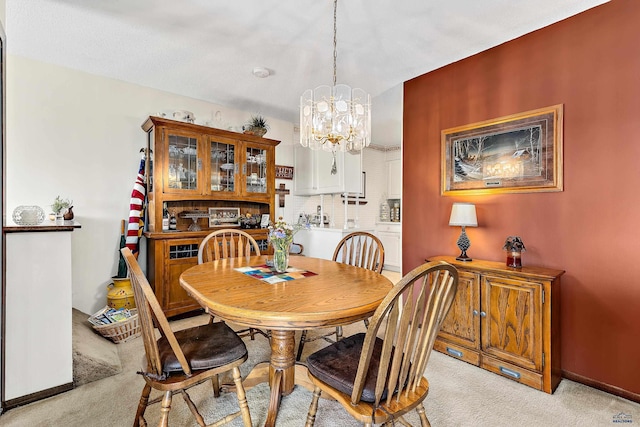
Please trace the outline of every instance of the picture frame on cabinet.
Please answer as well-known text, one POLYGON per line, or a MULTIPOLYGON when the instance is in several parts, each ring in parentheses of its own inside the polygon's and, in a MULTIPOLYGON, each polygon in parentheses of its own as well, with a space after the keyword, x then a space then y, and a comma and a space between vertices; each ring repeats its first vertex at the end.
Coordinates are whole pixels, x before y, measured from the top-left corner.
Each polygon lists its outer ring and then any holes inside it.
POLYGON ((502 193, 563 191, 563 104, 552 106, 462 126, 441 130, 441 195, 476 195, 502 193))
POLYGON ((209 227, 212 228, 219 227, 223 227, 240 226, 240 208, 209 208, 209 227))
POLYGON ((262 214, 261 217, 260 227, 262 228, 266 228, 269 226, 270 220, 270 215, 268 214, 262 214))

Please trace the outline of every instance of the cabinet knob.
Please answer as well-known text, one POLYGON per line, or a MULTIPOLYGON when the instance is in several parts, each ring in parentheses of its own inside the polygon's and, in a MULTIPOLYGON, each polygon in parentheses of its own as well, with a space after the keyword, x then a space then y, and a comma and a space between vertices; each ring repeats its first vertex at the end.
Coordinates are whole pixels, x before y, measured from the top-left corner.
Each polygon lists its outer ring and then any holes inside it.
POLYGON ((473 310, 473 315, 476 316, 479 314, 477 310, 473 310))
POLYGON ((486 312, 482 311, 480 313, 481 318, 482 317, 486 317, 486 312))

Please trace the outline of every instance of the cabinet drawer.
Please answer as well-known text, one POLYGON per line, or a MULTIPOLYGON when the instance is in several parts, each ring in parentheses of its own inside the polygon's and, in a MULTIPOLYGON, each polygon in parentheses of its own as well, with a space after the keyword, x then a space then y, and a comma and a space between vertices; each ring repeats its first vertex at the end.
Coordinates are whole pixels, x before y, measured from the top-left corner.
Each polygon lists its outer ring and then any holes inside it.
POLYGON ((437 338, 434 344, 434 349, 440 352, 464 361, 473 365, 478 366, 480 365, 480 356, 479 352, 460 346, 438 339, 437 338))
POLYGON ((541 374, 533 372, 516 365, 483 355, 482 360, 481 367, 502 376, 516 381, 539 390, 542 390, 543 379, 541 374))

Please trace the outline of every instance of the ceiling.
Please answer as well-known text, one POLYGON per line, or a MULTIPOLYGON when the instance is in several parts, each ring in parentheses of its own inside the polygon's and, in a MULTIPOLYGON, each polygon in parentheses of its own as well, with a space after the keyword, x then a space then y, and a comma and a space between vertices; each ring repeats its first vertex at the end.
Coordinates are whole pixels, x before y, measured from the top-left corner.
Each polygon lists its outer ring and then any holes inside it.
MULTIPOLYGON (((325 0, 6 0, 6 26, 8 53, 203 100, 237 109, 297 123, 299 98, 303 90, 324 84, 331 85, 333 77, 333 1, 325 0), (253 67, 266 67, 272 74, 266 78, 254 77, 253 67)), ((605 2, 596 0, 339 0, 337 14, 337 81, 367 90, 372 96, 373 142, 379 145, 399 145, 401 137, 402 103, 402 82, 553 23, 605 2)))

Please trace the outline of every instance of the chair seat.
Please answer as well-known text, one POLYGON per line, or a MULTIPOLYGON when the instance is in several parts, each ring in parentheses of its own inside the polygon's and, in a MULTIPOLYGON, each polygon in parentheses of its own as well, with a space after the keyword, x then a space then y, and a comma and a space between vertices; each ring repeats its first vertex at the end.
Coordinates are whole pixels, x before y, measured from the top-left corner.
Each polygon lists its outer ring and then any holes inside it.
MULTIPOLYGON (((312 354, 307 359, 307 366, 310 373, 317 378, 334 388, 348 395, 352 393, 365 336, 364 332, 340 340, 312 354)), ((362 401, 370 403, 375 401, 375 385, 383 342, 380 338, 376 338, 369 368, 361 398, 362 401)), ((382 399, 387 398, 384 392, 382 399)))
MULTIPOLYGON (((216 322, 175 332, 175 336, 191 369, 196 370, 209 369, 225 365, 237 360, 248 354, 245 344, 229 326, 222 322, 216 322)), ((168 342, 164 337, 158 340, 158 349, 164 373, 177 372, 183 371, 168 342)))

